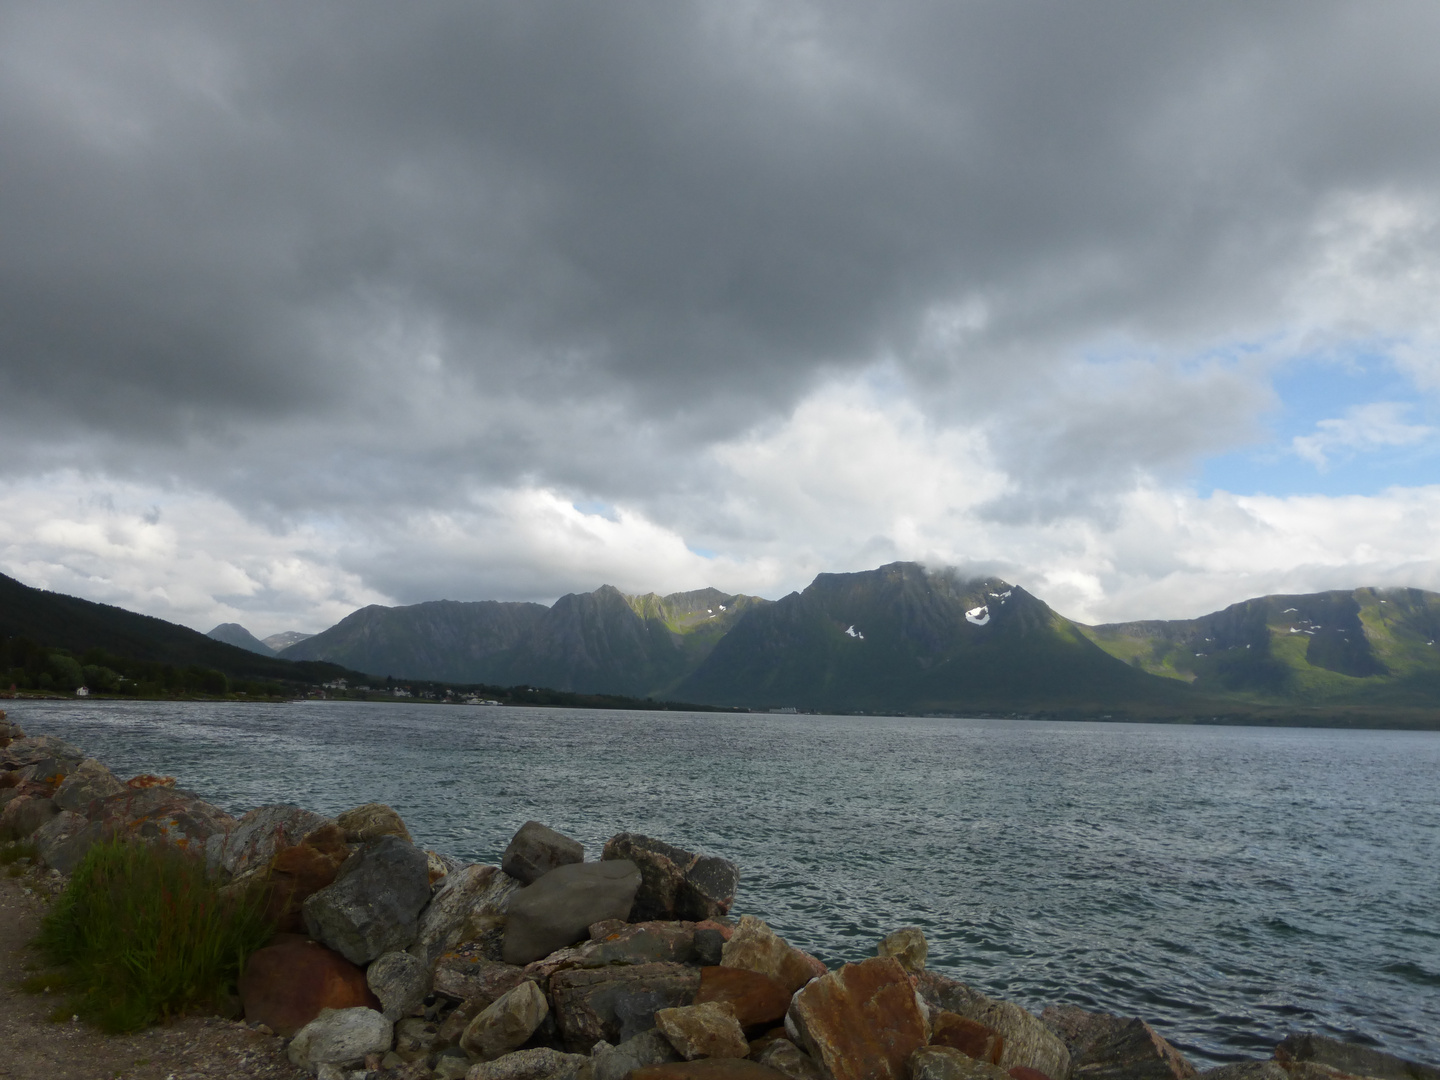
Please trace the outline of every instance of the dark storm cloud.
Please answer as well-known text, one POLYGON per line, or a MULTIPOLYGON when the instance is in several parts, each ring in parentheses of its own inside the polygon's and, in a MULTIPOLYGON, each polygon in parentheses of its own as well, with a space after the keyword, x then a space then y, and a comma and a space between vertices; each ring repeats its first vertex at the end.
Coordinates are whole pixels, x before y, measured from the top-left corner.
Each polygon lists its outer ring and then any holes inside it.
MULTIPOLYGON (((687 481, 683 453, 785 408, 826 375, 891 357, 941 414, 1042 396, 1078 345, 1117 336, 1179 351, 1268 323, 1325 199, 1378 185, 1434 191, 1437 9, 1433 5, 1275 4, 1258 9, 1122 4, 346 4, 274 5, 64 4, 10 4, 0 19, 0 414, 12 469, 58 462, 150 470, 156 461, 232 493, 359 502, 381 489, 425 501, 459 477, 507 482, 519 476, 620 493, 687 481), (953 342, 931 340, 934 312, 973 302, 982 315, 953 342)), ((1018 443, 1010 454, 1020 474, 1092 458, 1114 474, 1148 461, 1146 445, 1193 446, 1095 418, 1068 425, 1063 394, 1046 407, 1048 450, 1018 443)), ((1143 394, 1183 398, 1202 432, 1242 431, 1263 393, 1215 394, 1214 381, 1181 379, 1120 402, 1117 415, 1144 424, 1143 394)))

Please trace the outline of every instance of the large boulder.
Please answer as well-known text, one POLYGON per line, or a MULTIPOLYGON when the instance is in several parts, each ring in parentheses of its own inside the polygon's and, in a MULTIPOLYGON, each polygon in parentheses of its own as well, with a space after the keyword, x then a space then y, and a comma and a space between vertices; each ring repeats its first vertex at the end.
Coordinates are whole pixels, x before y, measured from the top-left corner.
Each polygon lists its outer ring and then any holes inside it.
POLYGON ((989 1062, 977 1060, 952 1047, 931 1045, 919 1048, 912 1055, 910 1061, 910 1080, 1012 1080, 1008 1073, 989 1062))
POLYGON ((394 1026, 378 1012, 367 1008, 356 1008, 326 1009, 297 1033, 287 1048, 287 1055, 293 1064, 314 1072, 323 1064, 343 1066, 361 1065, 368 1054, 385 1053, 392 1047, 394 1026))
POLYGON ((14 790, 20 793, 9 800, 0 811, 0 841, 29 838, 60 811, 46 791, 45 785, 27 781, 14 790))
POLYGON ((602 920, 627 917, 641 883, 641 873, 631 861, 619 860, 609 862, 572 864, 559 867, 513 895, 509 904, 505 933, 503 958, 508 963, 525 964, 587 937, 589 925, 602 920))
POLYGON ((762 973, 740 968, 717 966, 703 967, 695 1004, 721 1001, 730 1005, 739 1024, 743 1029, 771 1028, 783 1022, 790 1003, 791 993, 775 979, 762 973))
POLYGON ((32 835, 40 859, 45 865, 66 875, 72 874, 91 847, 104 838, 105 830, 101 823, 91 821, 79 813, 63 810, 41 825, 32 835))
POLYGON ((413 843, 412 837, 400 816, 393 808, 381 803, 367 803, 341 813, 334 819, 343 832, 348 843, 364 843, 386 836, 395 836, 407 843, 413 843))
POLYGON ((499 931, 513 894, 521 887, 521 883, 493 866, 473 864, 456 869, 445 876, 421 916, 416 942, 410 950, 428 964, 433 964, 442 953, 482 936, 489 930, 499 931))
POLYGON ((219 857, 219 868, 227 875, 233 876, 266 867, 280 850, 298 845, 309 834, 331 822, 329 818, 292 804, 274 804, 255 808, 242 815, 222 844, 219 857))
POLYGON ((739 924, 722 948, 721 966, 730 967, 759 972, 773 978, 785 988, 787 994, 792 993, 815 977, 816 973, 806 954, 790 945, 773 932, 763 921, 753 916, 741 916, 739 924))
POLYGON ((65 771, 86 759, 84 752, 56 736, 33 736, 13 739, 9 745, 0 750, 0 770, 18 770, 50 760, 69 763, 65 771))
POLYGON ((301 908, 308 933, 356 964, 366 965, 383 953, 407 948, 416 940, 419 914, 430 898, 427 858, 419 849, 395 836, 385 836, 367 843, 343 864, 333 883, 308 897, 301 908))
POLYGON ((1307 1033, 1291 1033, 1275 1049, 1275 1061, 1295 1075, 1306 1065, 1317 1065, 1332 1072, 1384 1080, 1440 1080, 1440 1068, 1402 1059, 1367 1046, 1341 1042, 1322 1035, 1307 1033))
POLYGON ((559 866, 584 862, 584 850, 582 844, 535 821, 527 821, 514 835, 502 856, 501 869, 527 886, 559 866))
POLYGON ((607 841, 602 852, 602 860, 628 860, 639 868, 643 881, 629 917, 635 921, 668 920, 679 919, 699 921, 727 914, 733 901, 740 873, 733 862, 714 856, 703 856, 639 834, 621 832, 607 841))
POLYGON ((113 772, 96 759, 90 758, 82 761, 62 780, 55 792, 54 801, 61 810, 85 814, 92 803, 119 793, 126 787, 113 772))
POLYGON ((393 1022, 397 1022, 421 1004, 430 991, 430 971, 422 961, 406 952, 392 951, 383 954, 370 964, 365 973, 368 987, 379 1001, 383 1014, 393 1022))
POLYGON ((806 985, 794 997, 785 1023, 793 1041, 819 1063, 831 1080, 907 1080, 909 1057, 929 1040, 929 1028, 905 969, 891 957, 875 957, 856 964, 848 964, 806 985))
POLYGON ((738 1058, 747 1056, 750 1047, 736 1018, 734 1008, 727 1002, 712 1001, 705 1003, 658 1010, 655 1014, 656 1026, 682 1057, 687 1060, 702 1058, 738 1058))
POLYGON ((471 1067, 465 1075, 467 1080, 564 1080, 575 1075, 590 1059, 584 1055, 568 1054, 546 1047, 539 1047, 512 1052, 492 1061, 481 1062, 471 1067))
POLYGON ((482 1060, 493 1060, 519 1048, 527 1042, 549 1015, 549 1007, 545 995, 533 981, 526 980, 507 992, 477 1015, 464 1030, 459 1043, 463 1049, 482 1060))
POLYGON ((316 943, 293 936, 283 936, 282 940, 251 953, 237 986, 247 1022, 265 1024, 282 1036, 292 1036, 327 1009, 340 1010, 358 1007, 377 1011, 381 1004, 368 988, 365 972, 339 954, 316 943))
POLYGON ((1179 1052, 1143 1020, 1091 1012, 1072 1006, 1051 1006, 1041 1018, 1063 1039, 1070 1054, 1070 1076, 1075 1080, 1194 1080, 1198 1072, 1179 1052))
POLYGON ((566 1045, 575 1051, 588 1051, 599 1040, 617 1044, 655 1026, 655 1013, 660 1009, 693 1004, 701 976, 697 969, 677 964, 657 963, 624 967, 562 970, 552 976, 549 989, 560 1033, 566 1045))
POLYGON ((1007 1072, 1016 1068, 1033 1069, 1055 1080, 1063 1080, 1069 1073, 1071 1062, 1066 1045, 1038 1018, 1015 1003, 990 998, 957 981, 928 970, 911 977, 916 989, 932 1009, 954 1013, 977 1022, 998 1034, 1004 1042, 998 1066, 1007 1072))
POLYGON ((338 826, 332 822, 328 822, 305 836, 298 844, 278 850, 264 869, 252 872, 261 876, 268 887, 267 902, 267 915, 281 932, 298 932, 304 930, 303 903, 308 897, 333 883, 341 867, 348 859, 351 853, 338 826))
POLYGON ((189 791, 171 786, 133 788, 127 785, 123 791, 92 803, 87 809, 87 816, 105 826, 107 833, 146 843, 168 843, 197 855, 207 852, 207 845, 231 832, 237 823, 233 817, 189 791))
POLYGON ((657 962, 690 963, 694 957, 695 924, 688 922, 663 922, 629 923, 613 920, 592 925, 588 931, 592 939, 584 948, 586 966, 599 966, 605 964, 633 964, 657 962))

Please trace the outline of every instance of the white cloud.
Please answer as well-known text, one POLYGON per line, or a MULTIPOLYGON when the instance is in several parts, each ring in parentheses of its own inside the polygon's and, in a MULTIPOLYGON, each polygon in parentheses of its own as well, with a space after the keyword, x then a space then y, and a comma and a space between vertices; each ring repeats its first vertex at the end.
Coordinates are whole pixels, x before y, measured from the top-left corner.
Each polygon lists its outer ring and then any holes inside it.
POLYGON ((1313 434, 1293 437, 1292 451, 1324 472, 1336 453, 1346 451, 1365 452, 1387 447, 1415 445, 1431 439, 1436 433, 1436 429, 1427 425, 1406 423, 1404 417, 1412 409, 1408 404, 1393 402, 1377 402, 1349 408, 1343 417, 1320 420, 1313 434))
POLYGON ((392 601, 335 564, 340 545, 335 534, 315 522, 276 532, 249 519, 221 499, 196 490, 170 489, 66 472, 0 484, 0 570, 29 585, 121 606, 206 631, 220 622, 239 621, 261 636, 287 629, 320 630, 364 604, 392 601))

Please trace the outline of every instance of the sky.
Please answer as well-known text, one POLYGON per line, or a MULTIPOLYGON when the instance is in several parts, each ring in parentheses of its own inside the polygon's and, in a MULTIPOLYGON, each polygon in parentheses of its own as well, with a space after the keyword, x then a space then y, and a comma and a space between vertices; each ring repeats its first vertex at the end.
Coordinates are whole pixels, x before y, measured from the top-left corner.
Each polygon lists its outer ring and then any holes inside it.
POLYGON ((322 630, 359 606, 450 599, 542 600, 610 583, 630 593, 706 587, 778 598, 823 573, 910 559, 1005 577, 1083 622, 1192 617, 1255 595, 1374 585, 1440 586, 1440 4, 1307 1, 1258 5, 1029 2, 549 2, 218 4, 6 0, 0 22, 0 571, 28 583, 207 629, 236 621, 258 634, 322 630))

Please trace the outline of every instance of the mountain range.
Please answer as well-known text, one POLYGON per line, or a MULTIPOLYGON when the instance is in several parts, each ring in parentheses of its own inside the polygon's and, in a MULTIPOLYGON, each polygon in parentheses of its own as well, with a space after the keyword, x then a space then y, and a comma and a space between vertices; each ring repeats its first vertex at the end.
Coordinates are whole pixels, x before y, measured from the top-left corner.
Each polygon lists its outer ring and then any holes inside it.
POLYGON ((1413 589, 1364 589, 1254 599, 1199 618, 1087 626, 1067 619, 1017 584, 896 562, 864 573, 820 574, 806 589, 775 601, 709 589, 669 595, 627 595, 609 585, 553 603, 436 601, 401 607, 372 606, 358 610, 331 628, 280 651, 282 659, 331 662, 378 676, 545 687, 746 707, 878 712, 1049 711, 1192 715, 1284 707, 1434 708, 1440 696, 1440 595, 1413 589))

